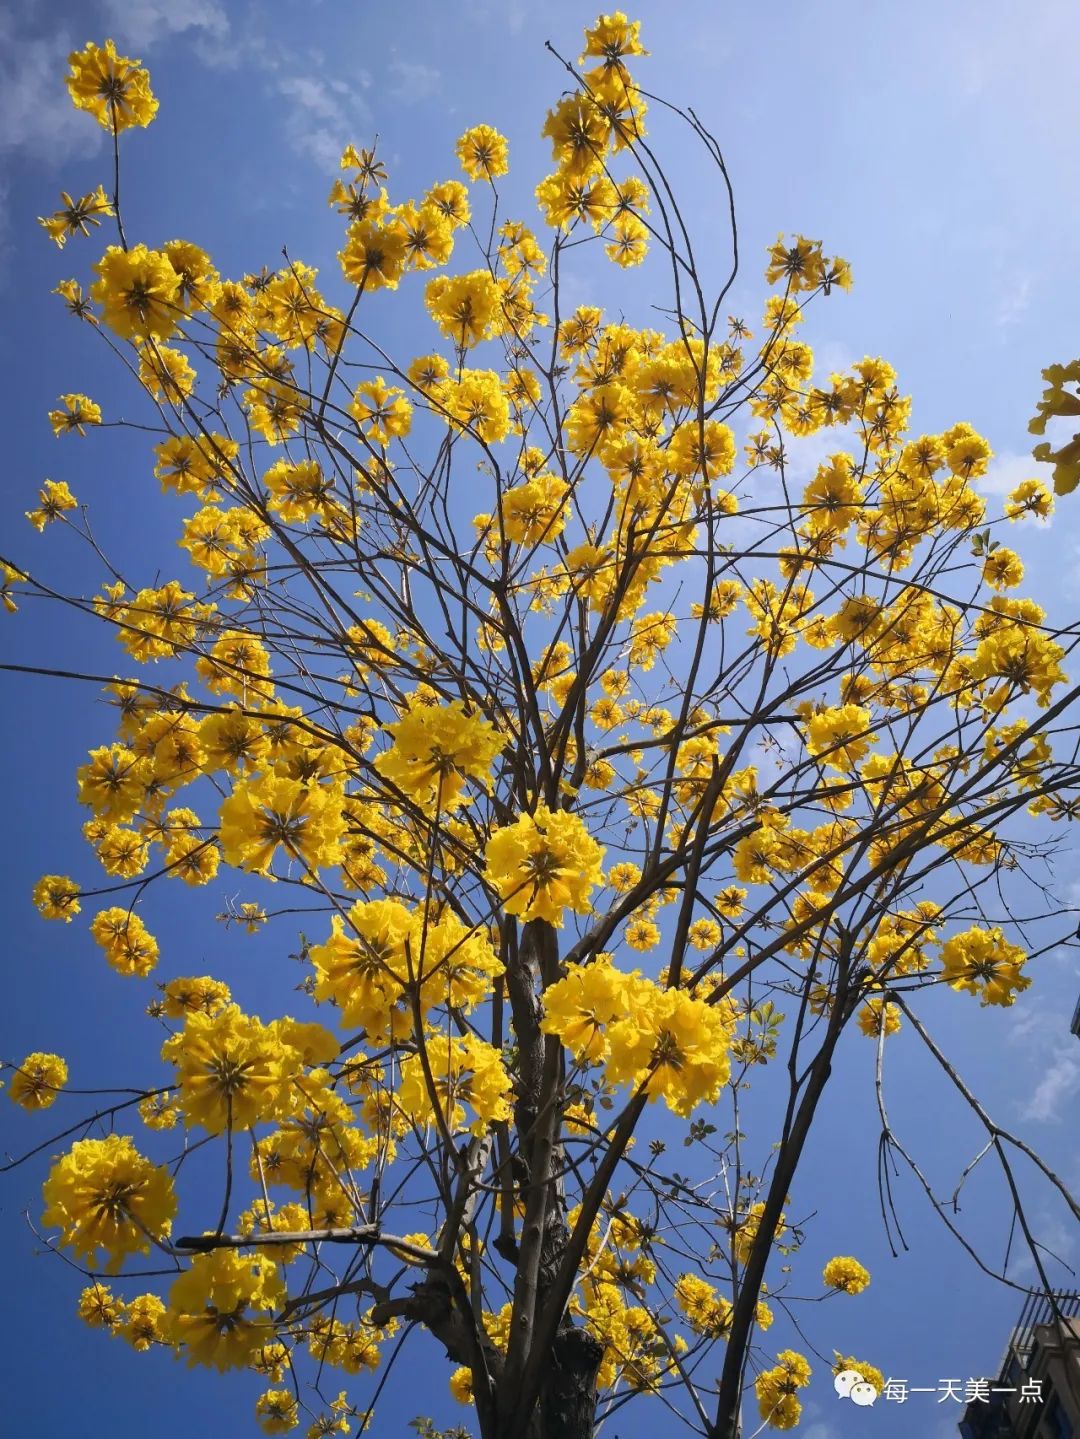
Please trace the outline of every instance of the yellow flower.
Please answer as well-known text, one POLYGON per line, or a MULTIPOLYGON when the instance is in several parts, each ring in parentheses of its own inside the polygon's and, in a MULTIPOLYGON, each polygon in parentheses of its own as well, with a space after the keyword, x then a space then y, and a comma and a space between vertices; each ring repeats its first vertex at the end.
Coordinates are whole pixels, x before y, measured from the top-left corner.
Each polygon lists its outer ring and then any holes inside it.
POLYGON ((609 1051, 604 1077, 616 1084, 629 1081, 636 1087, 643 1085, 651 1102, 661 1097, 674 1112, 686 1117, 700 1102, 714 1103, 730 1074, 729 1053, 733 1030, 733 1011, 729 1005, 712 1005, 681 990, 660 989, 646 981, 640 981, 628 1014, 611 1025, 607 1035, 609 1051))
MULTIPOLYGON (((749 1259, 753 1246, 758 1234, 765 1207, 764 1203, 759 1201, 753 1204, 734 1228, 733 1239, 735 1256, 739 1263, 745 1264, 749 1259)), ((786 1232, 786 1216, 781 1212, 774 1230, 774 1239, 780 1240, 786 1232)))
POLYGON ((523 920, 542 919, 561 927, 566 908, 578 913, 590 912, 589 895, 594 885, 602 883, 603 848, 592 839, 580 817, 564 811, 552 812, 543 804, 531 815, 523 815, 512 825, 494 830, 486 848, 487 875, 499 892, 505 911, 523 920))
POLYGON ((124 1306, 119 1332, 137 1352, 145 1352, 155 1343, 163 1343, 163 1321, 166 1311, 165 1305, 156 1294, 147 1293, 137 1297, 124 1306))
POLYGON ((16 583, 26 580, 26 575, 6 562, 0 562, 0 598, 5 612, 11 614, 17 612, 18 607, 11 594, 11 587, 16 583))
POLYGON ((872 720, 871 711, 854 704, 847 704, 842 706, 824 709, 813 714, 807 725, 807 750, 813 756, 821 755, 826 766, 845 772, 850 771, 868 752, 876 737, 870 731, 872 720))
POLYGON ((949 939, 941 948, 942 976, 954 989, 978 995, 983 1005, 1011 1006, 1017 993, 1029 987, 1031 980, 1021 972, 1027 956, 1022 948, 1008 942, 999 926, 989 930, 974 926, 968 930, 949 939))
POLYGON ((114 1296, 108 1286, 97 1282, 83 1289, 78 1304, 78 1315, 88 1326, 115 1332, 121 1321, 125 1304, 114 1296))
POLYGON ((258 1018, 246 1015, 233 1003, 211 1015, 197 1011, 188 1013, 183 1030, 170 1037, 162 1047, 162 1059, 175 1065, 179 1102, 188 1126, 197 1124, 216 1135, 227 1128, 246 1129, 256 1123, 287 1117, 304 1099, 294 1082, 302 1076, 303 1064, 301 1053, 283 1038, 277 1025, 264 1026, 258 1018))
POLYGON ((553 542, 564 530, 568 517, 565 497, 568 491, 568 485, 553 474, 545 473, 533 477, 526 482, 512 487, 504 492, 501 499, 502 528, 507 539, 515 543, 530 545, 553 542))
POLYGON ((832 1371, 835 1376, 845 1370, 853 1370, 860 1374, 864 1382, 868 1384, 880 1394, 884 1387, 885 1381, 881 1370, 865 1361, 862 1361, 850 1356, 844 1357, 834 1350, 834 1362, 832 1366, 832 1371))
POLYGON ((761 1417, 771 1427, 783 1430, 797 1427, 801 1413, 801 1405, 796 1396, 797 1390, 808 1384, 812 1371, 806 1359, 794 1351, 786 1350, 777 1355, 778 1362, 776 1366, 762 1372, 755 1381, 755 1392, 761 1417))
POLYGON ((225 983, 206 976, 194 978, 178 978, 170 981, 163 986, 163 1013, 170 1018, 181 1019, 190 1014, 200 1013, 213 1015, 230 1003, 231 996, 229 988, 225 983))
POLYGON ((299 427, 304 414, 308 407, 308 399, 300 389, 288 380, 272 378, 263 380, 244 392, 243 399, 252 428, 271 445, 283 444, 299 427))
POLYGON ((86 425, 100 425, 102 421, 101 407, 83 394, 67 394, 59 397, 63 407, 50 411, 48 417, 55 434, 58 435, 75 432, 84 437, 86 425))
POLYGON ((15 1068, 10 1082, 9 1095, 11 1100, 27 1110, 38 1110, 50 1107, 68 1079, 68 1067, 62 1057, 51 1053, 35 1052, 30 1054, 15 1068))
POLYGON ((1011 549, 996 547, 984 560, 982 572, 984 581, 995 590, 1014 588, 1023 580, 1024 567, 1019 557, 1011 549))
POLYGON ((39 222, 59 248, 63 248, 68 238, 76 234, 88 236, 92 227, 100 226, 100 216, 111 216, 114 212, 102 186, 98 185, 96 189, 75 201, 67 192, 61 192, 62 209, 47 217, 39 217, 39 222))
POLYGON ((256 1417, 261 1428, 268 1434, 282 1434, 298 1426, 299 1422, 298 1402, 293 1393, 285 1389, 271 1389, 264 1392, 256 1402, 256 1417))
POLYGON ((69 921, 80 911, 79 895, 80 887, 76 882, 65 876, 45 875, 35 884, 33 892, 33 903, 44 919, 69 921))
POLYGON ((688 1273, 680 1276, 675 1285, 674 1298, 694 1332, 705 1337, 716 1339, 726 1338, 730 1328, 732 1304, 710 1284, 699 1276, 688 1273))
MULTIPOLYGON (((434 1082, 435 1095, 447 1127, 453 1132, 465 1127, 475 1134, 483 1134, 491 1123, 508 1119, 511 1113, 508 1098, 512 1091, 512 1083, 503 1065, 499 1051, 471 1033, 462 1039, 440 1032, 428 1034, 425 1041, 428 1061, 434 1082), (472 1108, 475 1118, 467 1127, 465 1104, 472 1108)), ((395 1100, 402 1112, 414 1123, 422 1127, 433 1120, 432 1098, 419 1054, 412 1054, 401 1062, 401 1078, 395 1100)))
POLYGON ((102 320, 120 336, 129 339, 152 337, 157 340, 167 340, 176 330, 183 313, 181 306, 180 280, 166 253, 150 250, 145 244, 138 244, 127 250, 109 245, 103 257, 93 268, 99 278, 90 288, 90 297, 102 306, 102 320))
POLYGON ((140 63, 117 54, 114 42, 110 39, 102 46, 90 43, 81 51, 72 52, 69 58, 70 71, 66 83, 75 107, 88 111, 104 128, 118 133, 131 126, 145 127, 153 120, 159 105, 150 88, 148 72, 140 63))
POLYGON ((383 288, 396 289, 408 257, 408 238, 404 228, 392 216, 387 224, 372 216, 355 220, 348 229, 344 248, 338 253, 345 279, 367 292, 383 288))
POLYGON ((860 1293, 870 1284, 870 1275, 863 1265, 850 1256, 837 1256, 827 1262, 823 1270, 823 1281, 826 1286, 851 1295, 860 1293))
POLYGON ((508 143, 504 136, 488 125, 478 125, 466 131, 457 141, 456 152, 464 172, 472 180, 492 180, 508 172, 508 143))
POLYGON ((196 1256, 191 1267, 172 1284, 164 1324, 166 1339, 186 1352, 189 1365, 204 1364, 223 1370, 247 1366, 257 1352, 274 1339, 275 1328, 272 1316, 285 1300, 286 1287, 275 1263, 260 1255, 245 1255, 233 1250, 219 1250, 196 1256))
POLYGON ((655 947, 660 941, 660 930, 654 921, 643 915, 631 920, 627 925, 625 931, 626 944, 632 949, 640 951, 646 951, 655 947))
POLYGON ((585 47, 578 63, 584 63, 587 57, 600 57, 607 66, 620 67, 625 56, 644 56, 649 53, 640 43, 640 21, 630 21, 624 12, 617 11, 612 14, 600 15, 592 27, 585 30, 585 47))
POLYGON ((783 278, 791 291, 811 290, 823 283, 825 272, 820 242, 806 239, 802 236, 795 236, 791 244, 786 244, 782 233, 776 242, 769 250, 770 261, 765 273, 765 280, 771 285, 783 278))
POLYGON ((340 792, 336 787, 317 784, 309 786, 300 781, 270 774, 239 784, 221 806, 220 835, 222 854, 227 863, 248 871, 267 875, 279 846, 287 857, 311 871, 336 861, 338 844, 345 827, 340 792))
POLYGON ((139 353, 139 378, 153 397, 177 405, 192 392, 195 380, 195 372, 188 359, 182 352, 167 346, 143 345, 139 353))
POLYGON ((543 995, 544 1012, 540 1028, 545 1033, 557 1035, 579 1064, 600 1062, 608 1056, 607 1028, 626 1011, 632 978, 604 961, 598 960, 591 964, 571 967, 566 977, 548 986, 543 995))
POLYGON ((465 274, 450 276, 444 275, 436 276, 427 283, 424 304, 444 335, 462 348, 468 348, 500 332, 503 326, 503 292, 498 281, 486 270, 476 270, 465 274))
POLYGON ((1036 479, 1029 479, 1022 482, 1011 491, 1004 506, 1004 513, 1010 521, 1016 521, 1031 513, 1040 519, 1047 519, 1052 515, 1054 508, 1054 497, 1042 482, 1036 479))
POLYGON ((119 974, 144 977, 155 967, 159 952, 157 942, 147 930, 140 916, 125 906, 113 906, 98 913, 91 922, 90 931, 95 941, 104 950, 107 960, 119 974))
POLYGON ((358 385, 348 408, 357 421, 362 433, 377 444, 386 445, 393 438, 403 438, 408 435, 411 425, 412 407, 400 389, 388 387, 381 376, 358 385))
POLYGON ((311 948, 310 956, 316 972, 315 998, 333 1000, 340 1008, 342 1024, 363 1026, 374 1043, 387 1036, 401 1037, 410 1033, 414 1024, 411 1012, 402 1006, 403 986, 408 974, 404 947, 414 936, 413 914, 397 900, 377 900, 353 905, 347 917, 348 933, 340 915, 333 916, 331 936, 325 944, 311 948))
POLYGON ((443 419, 467 431, 483 443, 494 443, 504 439, 510 430, 511 420, 509 404, 497 374, 486 370, 462 369, 459 381, 447 384, 437 398, 443 419))
POLYGON ((490 762, 501 752, 507 742, 482 715, 466 713, 461 700, 446 705, 428 704, 414 694, 407 702, 400 719, 383 727, 393 738, 393 746, 374 760, 376 770, 422 806, 442 811, 456 809, 465 801, 461 791, 466 780, 473 779, 486 789, 491 788, 490 762))
POLYGON ((118 824, 123 824, 135 815, 143 801, 151 775, 151 763, 123 745, 113 744, 90 751, 88 763, 79 767, 76 772, 79 802, 90 807, 97 816, 118 824))
POLYGON ((868 1037, 877 1038, 883 1033, 886 1038, 899 1031, 901 1027, 901 1021, 896 1005, 880 999, 870 999, 860 1007, 857 1020, 860 1031, 868 1037))
POLYGON ((127 1254, 150 1252, 151 1238, 168 1236, 177 1206, 170 1172, 139 1154, 130 1138, 112 1134, 104 1139, 82 1139, 54 1164, 42 1189, 47 1206, 42 1219, 44 1225, 61 1228, 60 1243, 94 1268, 99 1251, 108 1258, 108 1273, 117 1272, 127 1254))

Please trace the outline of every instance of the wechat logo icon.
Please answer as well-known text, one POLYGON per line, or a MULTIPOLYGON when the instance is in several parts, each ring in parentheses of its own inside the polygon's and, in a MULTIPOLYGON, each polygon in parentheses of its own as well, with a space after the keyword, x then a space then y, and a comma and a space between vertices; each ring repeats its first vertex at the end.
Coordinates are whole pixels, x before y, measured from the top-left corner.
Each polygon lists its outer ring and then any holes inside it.
POLYGON ((878 1396, 878 1391, 872 1384, 868 1383, 858 1371, 851 1369, 844 1369, 834 1377, 834 1387, 838 1396, 844 1399, 848 1398, 861 1407, 868 1407, 874 1404, 878 1396))

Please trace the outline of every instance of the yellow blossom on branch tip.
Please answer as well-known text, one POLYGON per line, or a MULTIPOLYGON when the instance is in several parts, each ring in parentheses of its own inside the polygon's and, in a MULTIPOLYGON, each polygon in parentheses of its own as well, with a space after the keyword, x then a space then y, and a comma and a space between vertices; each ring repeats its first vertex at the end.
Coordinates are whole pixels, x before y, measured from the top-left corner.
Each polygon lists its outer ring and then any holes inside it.
POLYGON ((68 1080, 68 1067, 62 1057, 51 1053, 35 1052, 26 1056, 18 1065, 14 1066, 8 1092, 10 1100, 27 1110, 34 1111, 49 1108, 68 1080))
POLYGON ((88 425, 100 425, 102 421, 102 412, 100 407, 86 396, 79 394, 68 394, 60 397, 61 408, 50 411, 48 417, 55 434, 59 436, 73 431, 84 436, 88 425))
POLYGON ((77 234, 88 236, 92 228, 101 224, 101 217, 113 215, 113 207, 99 184, 96 189, 75 200, 66 192, 61 192, 62 208, 47 217, 39 217, 39 222, 59 248, 63 248, 69 238, 77 234))
POLYGON ((507 173, 509 167, 508 156, 508 144, 504 136, 488 125, 478 125, 466 131, 457 142, 456 151, 463 170, 471 180, 485 180, 490 181, 507 173))
POLYGON ((130 1138, 114 1134, 104 1139, 81 1139, 55 1163, 42 1189, 46 1205, 42 1224, 61 1229, 59 1243, 90 1264, 96 1264, 99 1252, 108 1260, 108 1272, 115 1273, 127 1255, 150 1252, 152 1239, 169 1235, 177 1203, 168 1169, 153 1164, 138 1152, 130 1138))
POLYGON ((854 1295, 862 1292, 870 1283, 870 1275, 863 1265, 850 1256, 837 1256, 827 1262, 823 1270, 823 1281, 827 1287, 836 1289, 847 1294, 854 1295))
POLYGON ((72 52, 69 58, 68 90, 76 107, 87 111, 106 129, 118 133, 131 126, 145 127, 153 120, 159 105, 150 88, 148 72, 139 62, 117 54, 114 42, 110 39, 101 46, 90 43, 83 50, 72 52))
POLYGON ((65 876, 45 875, 35 884, 33 892, 33 903, 44 919, 69 921, 79 912, 81 907, 79 901, 80 887, 76 882, 65 876))

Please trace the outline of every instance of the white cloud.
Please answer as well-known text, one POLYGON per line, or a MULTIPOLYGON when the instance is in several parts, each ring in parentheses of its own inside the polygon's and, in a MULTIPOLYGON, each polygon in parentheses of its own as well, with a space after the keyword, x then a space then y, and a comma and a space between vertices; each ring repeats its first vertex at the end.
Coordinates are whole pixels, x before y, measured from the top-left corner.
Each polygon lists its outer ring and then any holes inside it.
POLYGON ((1008 1017, 1008 1030, 1005 1041, 1008 1046, 1020 1047, 1028 1044, 1032 1035, 1046 1023, 1047 1016, 1043 1009, 1030 1004, 1025 1010, 1017 1006, 1008 1017))
POLYGON ((999 454, 991 461, 987 474, 977 478, 974 482, 976 488, 985 495, 1007 495, 1023 480, 1039 476, 1040 467, 1029 454, 1006 451, 999 454))
POLYGON ((819 467, 833 454, 847 448, 847 433, 835 428, 824 427, 805 436, 784 436, 784 447, 786 458, 785 471, 789 487, 799 488, 811 480, 819 467))
POLYGON ((393 82, 389 91, 391 98, 407 104, 417 103, 430 97, 440 90, 442 81, 441 73, 434 67, 418 62, 394 59, 389 67, 393 82))
POLYGON ((67 56, 73 47, 69 35, 63 30, 39 37, 16 34, 12 16, 0 16, 0 154, 17 154, 56 166, 76 156, 92 154, 103 144, 104 132, 89 115, 74 109, 64 83, 67 56))
POLYGON ((119 40, 133 47, 149 48, 169 36, 195 30, 222 40, 229 33, 228 17, 216 0, 101 0, 110 32, 119 40))
POLYGON ((1061 1107, 1080 1092, 1080 1060, 1076 1053, 1077 1041, 1070 1035, 1069 1040, 1070 1048, 1062 1050, 1050 1063, 1022 1111, 1022 1118, 1039 1122, 1055 1122, 1061 1118, 1061 1107))
POLYGON ((368 105, 359 91, 369 87, 372 79, 364 72, 357 72, 350 83, 324 79, 316 80, 305 74, 279 76, 275 82, 276 90, 288 103, 285 127, 287 140, 293 150, 311 159, 322 169, 337 170, 342 152, 347 144, 366 141, 371 125, 371 115, 368 105))

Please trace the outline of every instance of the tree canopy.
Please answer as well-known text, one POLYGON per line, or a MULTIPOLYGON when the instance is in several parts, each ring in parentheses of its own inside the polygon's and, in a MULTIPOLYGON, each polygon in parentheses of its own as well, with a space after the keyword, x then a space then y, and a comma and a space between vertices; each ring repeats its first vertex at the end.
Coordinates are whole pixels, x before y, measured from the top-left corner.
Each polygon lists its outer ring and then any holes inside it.
MULTIPOLYGON (((1051 1288, 1011 1175, 1021 1155, 1080 1218, 1060 1178, 983 1108, 934 1039, 921 1007, 927 990, 949 987, 970 1008, 1010 1005, 1073 924, 1036 870, 1076 811, 1076 690, 1064 668, 1077 637, 1022 594, 1022 555, 998 537, 1048 519, 1055 495, 1033 472, 993 515, 977 486, 993 451, 966 421, 922 434, 892 366, 877 356, 820 376, 805 332, 851 283, 850 265, 804 235, 780 236, 768 252, 761 320, 726 312, 740 260, 735 200, 721 148, 697 113, 649 94, 639 25, 617 11, 587 29, 580 58, 553 57, 558 94, 543 124, 553 171, 519 190, 506 138, 484 123, 459 137, 456 173, 411 198, 396 194, 380 148, 347 147, 328 200, 340 232, 340 273, 323 276, 286 250, 280 267, 227 279, 195 240, 149 244, 125 229, 120 193, 122 149, 158 112, 147 70, 105 41, 70 56, 69 94, 113 139, 114 176, 40 221, 62 251, 115 234, 84 277, 61 280, 55 293, 107 362, 129 372, 133 411, 115 418, 85 393, 62 393, 49 417, 64 445, 107 441, 110 427, 131 428, 145 448, 132 506, 169 506, 183 554, 175 578, 147 572, 134 525, 127 553, 106 553, 67 482, 45 481, 29 522, 79 533, 102 569, 98 593, 77 595, 27 546, 3 557, 5 609, 48 600, 109 628, 123 673, 68 676, 101 686, 112 712, 75 776, 90 856, 85 875, 43 875, 32 896, 44 920, 88 928, 121 983, 145 987, 147 1021, 163 1028, 160 1069, 94 1101, 96 1080, 49 1052, 11 1058, 10 1098, 65 1118, 8 1167, 49 1157, 42 1230, 82 1273, 79 1317, 141 1350, 168 1345, 190 1364, 257 1372, 266 1385, 254 1408, 265 1432, 361 1433, 424 1330, 445 1350, 448 1388, 482 1439, 582 1439, 632 1400, 714 1439, 798 1423, 813 1352, 877 1395, 884 1377, 870 1357, 834 1352, 824 1317, 798 1349, 772 1342, 801 1296, 860 1293, 872 1280, 858 1256, 835 1255, 817 1275, 800 1270, 799 1162, 841 1042, 876 1047, 883 1221, 892 1224, 890 1176, 908 1167, 945 1223, 963 1233, 887 1119, 888 1039, 908 1025, 985 1128, 1043 1287, 1051 1288), (219 892, 223 940, 211 974, 179 974, 154 909, 167 884, 219 892), (729 227, 724 266, 693 234, 651 131, 654 116, 695 150, 729 227), (266 931, 282 959, 259 1014, 232 1002, 232 947, 266 931), (649 274, 623 311, 582 302, 601 265, 649 274), (811 434, 826 441, 809 483, 792 482, 788 446, 811 434), (397 336, 422 322, 431 338, 423 354, 400 354, 397 336), (772 1075, 771 1103, 742 1125, 758 1075, 772 1075)), ((1055 366, 1040 416, 1074 413, 1076 367, 1055 366)), ((1076 486, 1072 450, 1044 447, 1061 495, 1076 486)))

